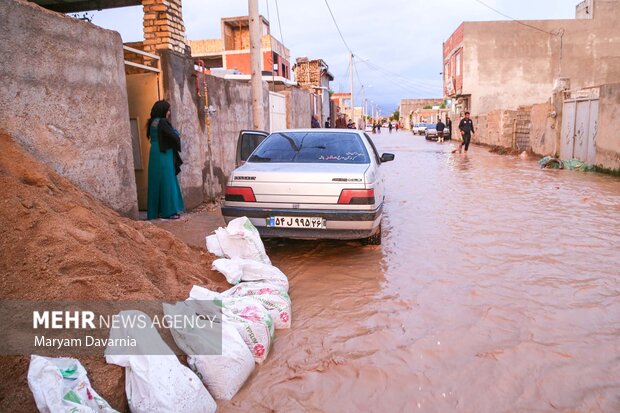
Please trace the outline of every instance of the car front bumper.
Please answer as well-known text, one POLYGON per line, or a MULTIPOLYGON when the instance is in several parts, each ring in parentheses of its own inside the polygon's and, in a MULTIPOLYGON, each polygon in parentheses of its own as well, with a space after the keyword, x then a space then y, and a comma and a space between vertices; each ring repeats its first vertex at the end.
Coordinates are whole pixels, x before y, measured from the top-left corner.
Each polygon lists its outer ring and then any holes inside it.
POLYGON ((241 207, 232 207, 222 206, 221 211, 226 223, 238 217, 246 216, 258 230, 261 235, 267 237, 275 237, 309 239, 357 239, 369 237, 378 231, 382 216, 383 203, 377 209, 365 211, 357 210, 290 209, 272 209, 241 207), (266 222, 270 216, 303 217, 319 217, 325 219, 325 229, 291 228, 269 227, 266 222))

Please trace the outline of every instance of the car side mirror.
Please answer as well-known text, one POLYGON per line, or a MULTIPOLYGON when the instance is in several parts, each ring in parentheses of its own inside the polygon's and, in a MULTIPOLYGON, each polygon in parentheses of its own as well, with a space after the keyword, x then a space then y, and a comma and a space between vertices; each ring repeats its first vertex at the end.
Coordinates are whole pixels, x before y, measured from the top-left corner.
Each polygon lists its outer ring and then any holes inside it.
POLYGON ((382 163, 385 162, 393 161, 395 157, 395 155, 391 153, 383 153, 380 159, 382 163))

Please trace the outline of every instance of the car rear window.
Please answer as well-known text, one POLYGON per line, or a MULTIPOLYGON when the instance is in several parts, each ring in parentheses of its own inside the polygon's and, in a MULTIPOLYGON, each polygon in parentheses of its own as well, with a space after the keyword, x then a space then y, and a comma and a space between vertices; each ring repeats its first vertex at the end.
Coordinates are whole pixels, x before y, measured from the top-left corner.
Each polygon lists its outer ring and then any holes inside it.
POLYGON ((343 163, 358 164, 369 163, 369 158, 365 147, 357 133, 295 132, 278 132, 272 134, 264 140, 249 158, 247 162, 298 163, 343 163))

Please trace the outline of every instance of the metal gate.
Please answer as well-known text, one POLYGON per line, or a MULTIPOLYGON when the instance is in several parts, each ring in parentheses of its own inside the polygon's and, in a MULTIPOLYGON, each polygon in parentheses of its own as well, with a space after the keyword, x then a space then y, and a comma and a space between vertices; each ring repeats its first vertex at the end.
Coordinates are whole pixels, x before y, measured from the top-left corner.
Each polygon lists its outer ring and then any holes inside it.
POLYGON ((596 137, 598 126, 599 88, 576 91, 571 91, 565 92, 562 117, 562 129, 560 155, 561 159, 577 159, 590 164, 594 164, 596 155, 596 137))
POLYGON ((273 92, 269 92, 269 100, 270 104, 269 108, 270 130, 271 132, 286 129, 286 98, 284 95, 273 92))
POLYGON ((530 134, 531 126, 531 114, 532 106, 522 106, 518 108, 517 116, 515 122, 515 141, 513 145, 515 147, 520 151, 524 151, 531 150, 530 134))

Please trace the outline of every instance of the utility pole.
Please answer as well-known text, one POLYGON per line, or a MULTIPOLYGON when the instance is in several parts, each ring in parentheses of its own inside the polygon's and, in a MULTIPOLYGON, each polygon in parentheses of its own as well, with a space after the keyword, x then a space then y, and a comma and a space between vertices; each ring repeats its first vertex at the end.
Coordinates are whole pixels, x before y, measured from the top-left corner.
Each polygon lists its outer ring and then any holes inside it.
POLYGON ((350 52, 350 79, 351 99, 351 119, 354 123, 355 122, 354 115, 355 106, 354 105, 354 89, 353 68, 353 58, 354 56, 352 52, 350 52))
POLYGON ((263 95, 261 57, 261 22, 259 17, 258 0, 248 0, 249 16, 250 46, 251 80, 252 111, 253 119, 253 128, 256 130, 265 130, 264 121, 263 95))
POLYGON ((365 98, 364 86, 362 83, 361 88, 361 97, 362 117, 362 123, 361 121, 360 125, 357 125, 359 129, 363 129, 362 126, 365 126, 366 119, 365 116, 364 106, 365 98))

